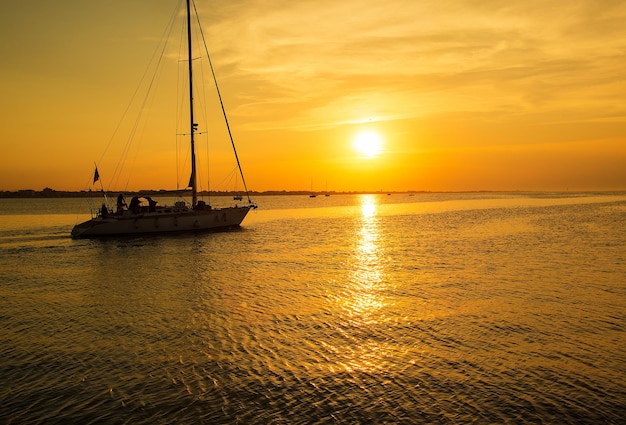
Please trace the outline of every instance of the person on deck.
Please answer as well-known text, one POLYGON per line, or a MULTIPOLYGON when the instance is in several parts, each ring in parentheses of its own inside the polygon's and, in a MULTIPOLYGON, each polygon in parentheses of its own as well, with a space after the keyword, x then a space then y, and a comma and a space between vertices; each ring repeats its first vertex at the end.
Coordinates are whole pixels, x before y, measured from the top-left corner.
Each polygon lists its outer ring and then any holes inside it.
POLYGON ((146 196, 145 198, 148 202, 149 203, 149 207, 148 211, 151 212, 156 212, 156 207, 158 202, 149 197, 146 196))
POLYGON ((140 212, 140 201, 139 197, 136 196, 131 199, 131 200, 129 208, 132 213, 135 214, 139 214, 140 212))
POLYGON ((120 215, 123 213, 124 209, 124 207, 128 207, 122 194, 119 194, 117 198, 117 214, 120 215))

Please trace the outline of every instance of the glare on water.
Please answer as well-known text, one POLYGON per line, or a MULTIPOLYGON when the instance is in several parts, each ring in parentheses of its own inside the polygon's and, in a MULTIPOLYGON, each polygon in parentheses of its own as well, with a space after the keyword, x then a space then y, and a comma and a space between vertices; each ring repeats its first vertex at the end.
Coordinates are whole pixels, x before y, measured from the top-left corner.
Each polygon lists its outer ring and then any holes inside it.
MULTIPOLYGON (((344 288, 339 289, 338 307, 343 320, 352 327, 374 327, 387 319, 385 309, 389 301, 386 295, 388 281, 385 275, 384 254, 384 248, 385 240, 378 227, 377 206, 377 198, 372 195, 362 195, 360 199, 361 216, 356 220, 356 237, 353 256, 349 259, 348 274, 344 288)), ((366 372, 372 372, 385 368, 385 362, 384 358, 387 342, 375 340, 366 340, 355 338, 346 346, 342 350, 343 361, 350 370, 360 370, 366 372)))
POLYGON ((411 423, 416 418, 425 423, 617 422, 626 408, 626 375, 623 349, 626 289, 626 195, 423 194, 415 197, 371 195, 319 197, 260 197, 258 211, 250 214, 236 232, 97 240, 71 240, 68 235, 76 217, 65 213, 77 204, 72 200, 8 200, 0 205, 0 298, 0 363, 2 414, 15 422, 187 423, 411 423))
POLYGON ((383 249, 381 245, 385 243, 379 231, 376 214, 376 202, 372 195, 364 195, 361 200, 361 207, 362 215, 358 223, 356 244, 353 257, 351 274, 348 280, 348 285, 349 296, 346 300, 344 307, 356 323, 366 324, 371 321, 375 321, 381 315, 385 305, 384 292, 386 282, 384 278, 383 249))

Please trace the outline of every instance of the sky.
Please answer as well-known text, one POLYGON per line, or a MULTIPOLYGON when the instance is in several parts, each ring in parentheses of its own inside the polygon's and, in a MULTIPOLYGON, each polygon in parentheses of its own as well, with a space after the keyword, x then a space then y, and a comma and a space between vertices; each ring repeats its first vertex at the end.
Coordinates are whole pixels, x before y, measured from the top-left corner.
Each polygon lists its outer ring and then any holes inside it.
MULTIPOLYGON (((626 2, 619 0, 529 0, 522 2, 494 0, 238 0, 213 2, 198 0, 198 9, 249 190, 310 190, 323 191, 626 190, 626 2), (360 151, 355 148, 357 141, 379 145, 360 151)), ((177 5, 179 0, 111 0, 104 2, 33 0, 0 3, 0 190, 34 189, 83 190, 91 188, 95 163, 107 190, 175 189, 186 185, 185 145, 181 141, 175 89, 180 86, 179 42, 167 45, 163 61, 174 71, 163 71, 155 81, 162 94, 148 100, 146 118, 125 158, 133 170, 125 177, 115 177, 130 128, 120 122, 177 5)), ((229 144, 224 131, 216 128, 217 118, 207 118, 200 126, 202 147, 209 142, 209 155, 218 165, 208 167, 200 188, 216 188, 229 178, 231 156, 212 142, 229 144)), ((207 95, 206 115, 219 111, 207 95)))

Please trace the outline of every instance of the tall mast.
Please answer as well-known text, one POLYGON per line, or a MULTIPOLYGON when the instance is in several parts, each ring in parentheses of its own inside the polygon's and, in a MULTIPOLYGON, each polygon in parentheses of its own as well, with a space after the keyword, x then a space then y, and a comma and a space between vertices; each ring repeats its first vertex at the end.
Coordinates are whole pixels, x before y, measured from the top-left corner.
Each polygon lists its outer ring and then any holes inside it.
POLYGON ((190 4, 190 0, 186 0, 187 24, 188 52, 189 94, 189 100, 190 126, 191 160, 191 170, 190 185, 192 189, 192 206, 195 206, 197 202, 197 189, 196 168, 195 147, 194 134, 197 126, 194 122, 193 93, 192 51, 191 21, 190 4))

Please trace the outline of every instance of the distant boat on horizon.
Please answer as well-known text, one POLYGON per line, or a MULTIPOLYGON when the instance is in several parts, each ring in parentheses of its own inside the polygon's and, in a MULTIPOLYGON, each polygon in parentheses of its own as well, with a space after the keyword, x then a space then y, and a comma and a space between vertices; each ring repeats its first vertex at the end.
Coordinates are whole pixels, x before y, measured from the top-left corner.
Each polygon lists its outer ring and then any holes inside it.
MULTIPOLYGON (((248 200, 247 205, 236 205, 224 208, 213 208, 198 198, 195 143, 194 135, 198 130, 198 125, 194 119, 194 108, 193 97, 194 91, 191 16, 191 0, 186 0, 187 49, 188 73, 189 131, 191 163, 191 174, 188 187, 191 187, 192 202, 176 201, 174 206, 159 206, 157 201, 148 196, 134 196, 128 206, 122 194, 117 197, 117 207, 114 212, 107 204, 106 193, 100 208, 92 212, 92 218, 73 227, 70 235, 74 238, 89 238, 119 235, 154 234, 204 231, 205 230, 223 230, 238 227, 251 209, 258 207, 250 199, 243 174, 224 108, 222 103, 222 109, 229 133, 238 170, 242 180, 248 200)), ((96 163, 93 181, 94 185, 100 178, 96 163)), ((203 40, 206 47, 203 34, 200 30, 197 36, 203 40)), ((218 95, 221 99, 215 76, 213 75, 218 95)), ((242 200, 241 195, 236 195, 233 200, 242 200)), ((212 73, 213 68, 209 58, 209 65, 212 73)))

